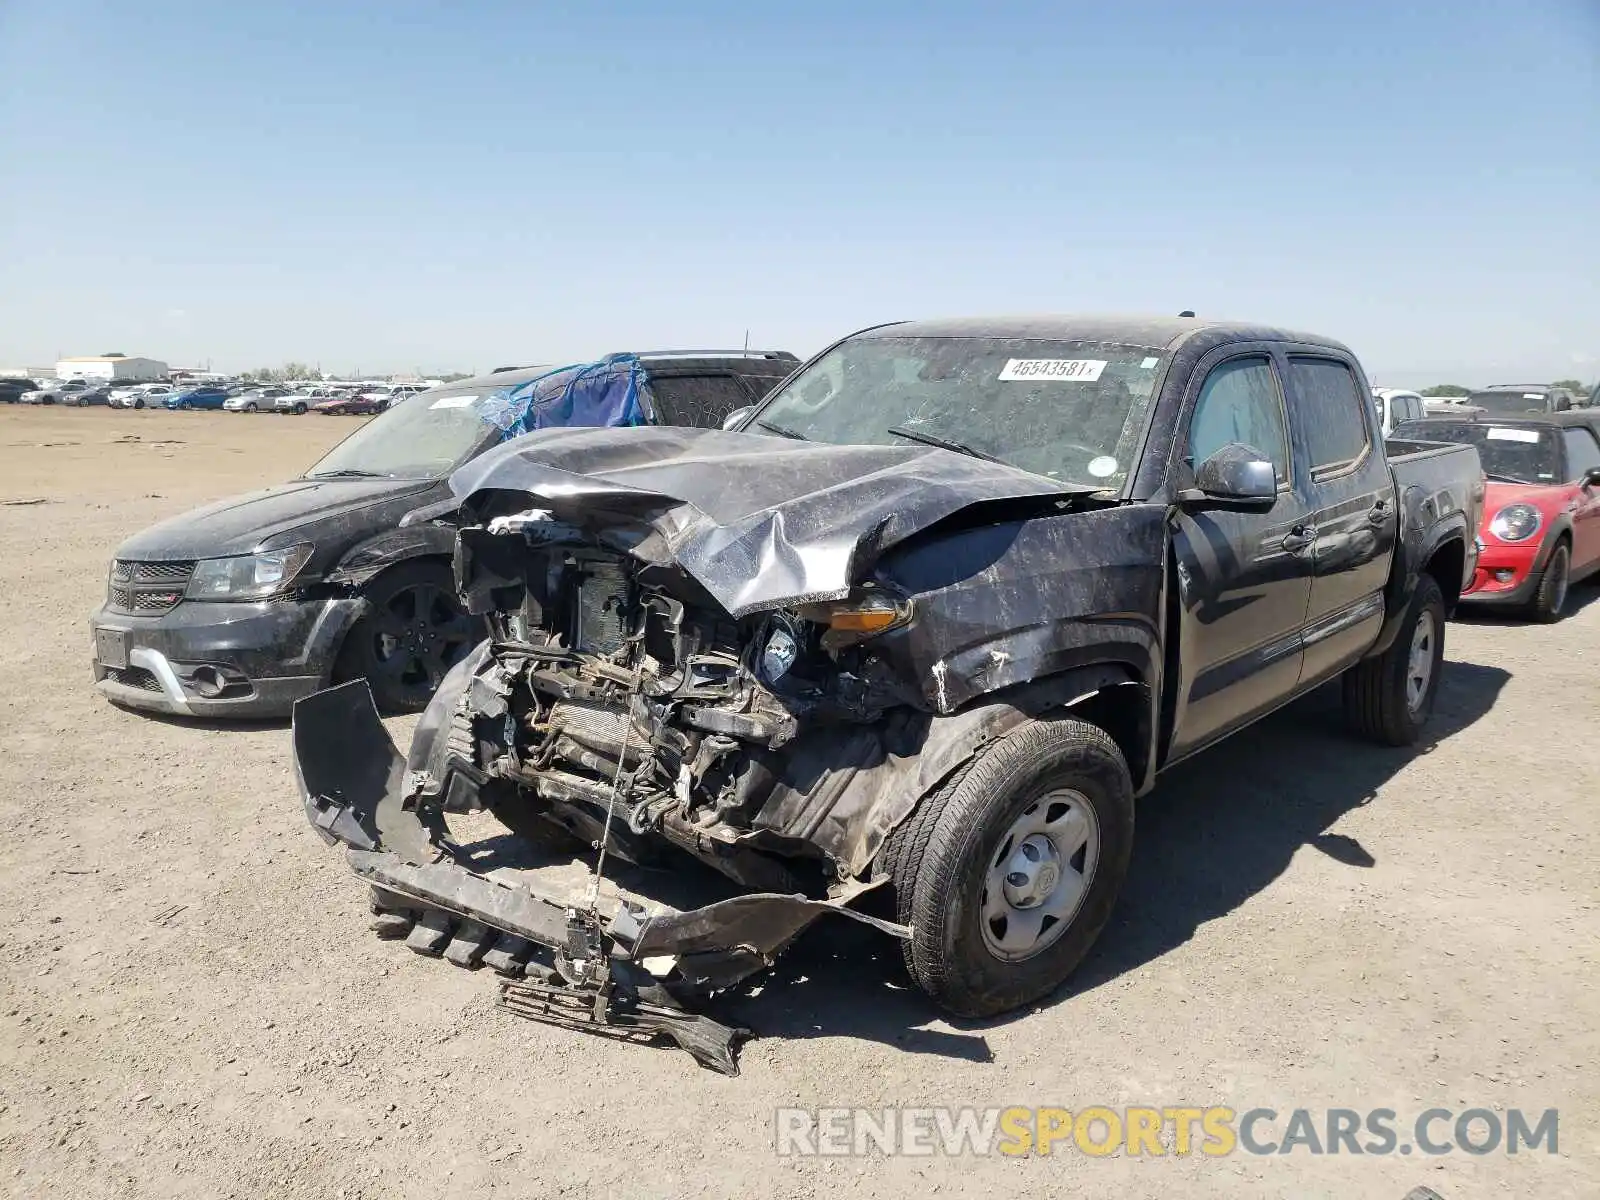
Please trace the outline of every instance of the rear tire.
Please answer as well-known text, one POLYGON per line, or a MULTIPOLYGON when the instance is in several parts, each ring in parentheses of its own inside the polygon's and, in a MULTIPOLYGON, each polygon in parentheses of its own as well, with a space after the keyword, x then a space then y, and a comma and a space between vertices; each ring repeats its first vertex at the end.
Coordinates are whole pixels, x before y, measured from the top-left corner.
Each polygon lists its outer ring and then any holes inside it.
POLYGON ((435 561, 416 561, 395 566, 371 581, 363 591, 369 611, 351 627, 341 651, 338 673, 342 679, 366 678, 379 710, 390 713, 422 711, 446 673, 480 641, 476 623, 466 612, 456 594, 451 570, 435 561))
POLYGON ((936 792, 928 796, 886 842, 880 863, 892 880, 900 920, 914 930, 902 949, 910 978, 938 1004, 957 1015, 982 1019, 1019 1007, 1057 990, 1084 958, 1107 921, 1126 876, 1133 843, 1135 791, 1121 751, 1103 730, 1076 719, 1030 720, 984 750, 936 792))
POLYGON ((1571 552, 1569 543, 1563 538, 1553 550, 1527 609, 1529 619, 1542 623, 1553 623, 1561 619, 1570 587, 1571 552))
POLYGON ((1422 574, 1402 625, 1390 647, 1381 654, 1356 663, 1343 674, 1343 703, 1347 721, 1354 732, 1381 745, 1408 746, 1417 742, 1434 706, 1443 660, 1446 613, 1442 590, 1433 575, 1422 574))

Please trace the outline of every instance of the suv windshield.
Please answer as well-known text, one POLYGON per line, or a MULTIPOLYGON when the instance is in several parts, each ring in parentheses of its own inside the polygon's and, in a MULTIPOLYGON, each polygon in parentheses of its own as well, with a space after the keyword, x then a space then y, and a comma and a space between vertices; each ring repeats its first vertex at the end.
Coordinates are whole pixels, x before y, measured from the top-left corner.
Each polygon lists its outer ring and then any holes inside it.
POLYGON ((1556 429, 1483 423, 1437 424, 1432 422, 1406 424, 1397 434, 1421 440, 1471 445, 1477 448, 1484 472, 1491 480, 1540 485, 1558 482, 1561 465, 1560 447, 1556 429))
POLYGON ((430 478, 444 475, 471 455, 494 430, 479 415, 483 399, 505 387, 502 383, 475 387, 444 387, 400 400, 349 436, 306 473, 307 478, 334 476, 380 476, 402 478, 430 478))
POLYGON ((865 337, 841 343, 795 377, 758 412, 752 429, 826 443, 883 445, 932 444, 1006 463, 1051 478, 1098 488, 1121 487, 1140 438, 1163 351, 1155 348, 1098 342, 942 337, 865 337))

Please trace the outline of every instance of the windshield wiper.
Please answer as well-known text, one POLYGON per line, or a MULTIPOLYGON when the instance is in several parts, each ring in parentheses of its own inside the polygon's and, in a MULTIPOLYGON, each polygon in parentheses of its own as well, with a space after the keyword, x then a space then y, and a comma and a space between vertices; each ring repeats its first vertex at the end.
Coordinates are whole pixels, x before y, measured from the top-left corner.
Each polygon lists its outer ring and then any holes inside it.
POLYGON ((391 478, 392 476, 382 473, 352 468, 344 468, 323 472, 319 472, 307 475, 306 478, 316 479, 337 478, 391 478))
POLYGON ((1528 485, 1529 481, 1507 476, 1485 472, 1485 477, 1492 481, 1524 485, 1528 485))
POLYGON ((889 427, 886 432, 928 445, 964 454, 990 462, 1006 465, 1002 459, 985 451, 931 434, 899 427, 889 427))
POLYGON ((789 439, 798 440, 808 440, 802 434, 757 417, 752 423, 762 428, 789 439))

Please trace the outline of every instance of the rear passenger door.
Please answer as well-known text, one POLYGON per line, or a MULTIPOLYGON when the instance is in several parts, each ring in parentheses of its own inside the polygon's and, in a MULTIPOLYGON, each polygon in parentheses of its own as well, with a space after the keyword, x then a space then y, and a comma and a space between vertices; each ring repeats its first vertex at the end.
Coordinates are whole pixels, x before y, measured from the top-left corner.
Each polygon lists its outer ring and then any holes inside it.
POLYGON ((1300 482, 1308 500, 1312 574, 1310 604, 1305 625, 1302 685, 1321 681, 1356 660, 1374 642, 1384 617, 1383 594, 1397 537, 1397 498, 1378 429, 1362 399, 1364 386, 1354 365, 1332 351, 1289 352, 1287 359, 1288 395, 1300 482))
POLYGON ((1582 574, 1600 566, 1600 486, 1581 488, 1581 482, 1587 471, 1600 466, 1600 443, 1593 430, 1585 427, 1569 427, 1562 430, 1567 465, 1566 476, 1580 484, 1576 509, 1573 514, 1573 574, 1582 574))

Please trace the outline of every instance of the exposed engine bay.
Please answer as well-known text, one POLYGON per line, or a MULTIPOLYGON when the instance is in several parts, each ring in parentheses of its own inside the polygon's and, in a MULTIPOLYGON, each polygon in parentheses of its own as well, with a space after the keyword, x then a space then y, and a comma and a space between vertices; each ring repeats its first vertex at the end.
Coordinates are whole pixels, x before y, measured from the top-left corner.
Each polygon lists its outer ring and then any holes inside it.
POLYGON ((668 843, 751 888, 825 895, 864 866, 813 835, 830 813, 830 794, 798 796, 792 765, 825 752, 832 766, 853 741, 861 759, 882 758, 896 723, 886 717, 898 708, 908 717, 924 705, 860 645, 904 620, 909 606, 881 592, 866 591, 844 603, 816 603, 735 620, 708 602, 679 599, 641 567, 539 509, 499 517, 461 535, 459 559, 469 604, 491 599, 489 645, 471 663, 442 753, 414 765, 417 796, 452 811, 485 805, 522 827, 539 817, 632 862, 650 861, 668 843))

